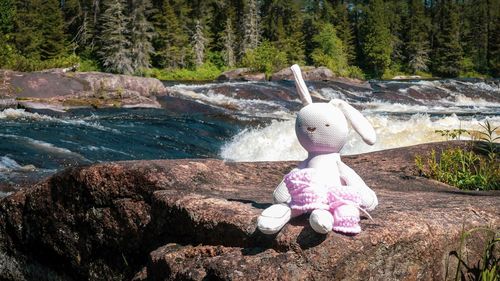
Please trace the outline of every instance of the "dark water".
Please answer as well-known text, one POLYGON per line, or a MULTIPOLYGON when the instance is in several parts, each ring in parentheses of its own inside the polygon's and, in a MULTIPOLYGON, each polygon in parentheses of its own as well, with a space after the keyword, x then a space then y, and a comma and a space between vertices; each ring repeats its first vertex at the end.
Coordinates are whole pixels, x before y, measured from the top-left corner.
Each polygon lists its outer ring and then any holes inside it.
POLYGON ((188 114, 162 109, 132 109, 72 110, 62 115, 32 113, 17 109, 3 111, 4 118, 0 120, 0 181, 5 185, 14 185, 50 174, 59 169, 74 165, 117 160, 195 158, 217 157, 221 146, 240 130, 241 123, 209 113, 202 114, 192 112, 188 114))
MULTIPOLYGON (((20 109, 8 109, 0 112, 0 195, 31 183, 66 167, 105 161, 145 159, 216 158, 238 161, 279 160, 301 159, 305 153, 296 141, 293 129, 295 112, 301 108, 293 82, 261 82, 211 83, 187 85, 169 83, 171 96, 160 98, 162 109, 77 109, 63 113, 51 112, 30 112, 20 109)), ((342 153, 357 153, 440 140, 434 130, 460 128, 476 130, 479 123, 488 120, 500 126, 500 80, 440 80, 435 81, 372 81, 370 85, 355 85, 339 82, 319 82, 307 83, 316 101, 327 101, 333 98, 344 99, 359 108, 375 127, 379 141, 374 147, 367 147, 353 132, 342 153)))

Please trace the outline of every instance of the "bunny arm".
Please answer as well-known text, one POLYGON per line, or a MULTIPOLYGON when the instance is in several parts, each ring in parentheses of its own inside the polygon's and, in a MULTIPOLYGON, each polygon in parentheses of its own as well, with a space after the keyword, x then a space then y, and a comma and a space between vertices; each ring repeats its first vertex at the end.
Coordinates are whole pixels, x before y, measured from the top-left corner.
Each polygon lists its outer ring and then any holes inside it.
POLYGON ((368 187, 358 174, 352 169, 340 160, 337 162, 340 175, 341 178, 344 179, 347 185, 357 187, 355 188, 360 188, 361 204, 362 207, 369 211, 373 210, 378 204, 378 200, 376 195, 374 191, 368 187))
POLYGON ((281 181, 281 182, 276 188, 273 193, 273 200, 275 204, 278 203, 290 203, 291 201, 291 196, 288 191, 288 189, 284 181, 281 181))

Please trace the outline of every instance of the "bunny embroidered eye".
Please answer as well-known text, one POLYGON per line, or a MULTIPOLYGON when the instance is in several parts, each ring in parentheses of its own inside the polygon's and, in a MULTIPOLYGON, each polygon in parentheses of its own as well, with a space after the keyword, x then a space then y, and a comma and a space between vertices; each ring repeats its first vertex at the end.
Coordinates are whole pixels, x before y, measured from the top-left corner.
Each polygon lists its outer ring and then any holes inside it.
POLYGON ((329 127, 331 125, 327 123, 327 124, 324 125, 327 127, 329 127))

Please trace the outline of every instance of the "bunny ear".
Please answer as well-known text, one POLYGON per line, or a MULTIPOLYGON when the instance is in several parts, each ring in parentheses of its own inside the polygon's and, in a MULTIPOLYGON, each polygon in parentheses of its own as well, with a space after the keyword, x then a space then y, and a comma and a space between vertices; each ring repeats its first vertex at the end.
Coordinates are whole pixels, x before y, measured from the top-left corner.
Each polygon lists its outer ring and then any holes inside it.
POLYGON ((374 129, 367 119, 356 109, 343 100, 335 99, 329 102, 336 106, 343 112, 344 116, 348 119, 352 126, 355 130, 362 138, 367 144, 372 145, 376 142, 376 134, 374 129))
POLYGON ((295 64, 290 68, 294 76, 295 84, 300 98, 304 106, 312 103, 312 99, 311 96, 303 79, 300 68, 297 64, 295 64))

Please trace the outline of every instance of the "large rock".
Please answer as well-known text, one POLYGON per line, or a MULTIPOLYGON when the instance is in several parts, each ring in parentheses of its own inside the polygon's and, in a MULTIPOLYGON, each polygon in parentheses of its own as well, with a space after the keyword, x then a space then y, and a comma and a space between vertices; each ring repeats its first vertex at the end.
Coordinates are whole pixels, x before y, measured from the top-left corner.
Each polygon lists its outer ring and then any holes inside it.
MULTIPOLYGON (((372 212, 373 222, 364 217, 361 223, 364 232, 356 236, 347 236, 337 233, 319 235, 309 227, 306 216, 293 219, 278 235, 265 235, 256 230, 256 218, 271 202, 272 191, 283 175, 295 166, 295 162, 232 163, 215 160, 168 160, 107 163, 68 169, 28 189, 20 191, 0 201, 0 279, 13 280, 174 280, 441 280, 454 275, 457 260, 448 257, 458 248, 462 231, 483 225, 498 230, 500 226, 500 194, 496 192, 465 192, 415 175, 414 155, 445 147, 450 144, 437 143, 346 157, 345 162, 359 173, 378 194, 380 205, 372 212)), ((468 247, 469 266, 477 263, 484 242, 479 239, 468 247)))
POLYGON ((263 73, 257 72, 254 71, 249 68, 239 68, 235 69, 223 72, 217 79, 219 81, 265 81, 267 76, 263 73))
MULTIPOLYGON (((300 68, 301 69, 304 80, 315 81, 332 80, 336 77, 333 72, 329 69, 325 67, 317 67, 305 66, 300 68)), ((282 80, 294 80, 293 74, 290 69, 291 68, 287 67, 271 75, 271 81, 282 80)))
POLYGON ((50 108, 61 109, 73 107, 131 107, 135 106, 142 107, 161 107, 156 100, 156 96, 165 94, 166 90, 162 83, 156 79, 96 72, 29 72, 29 73, 0 70, 0 99, 15 98, 21 107, 36 108, 50 108))

